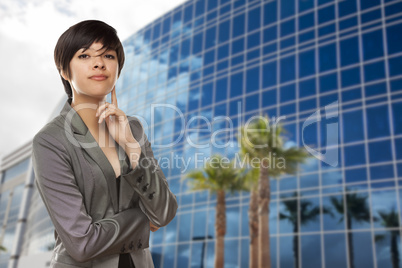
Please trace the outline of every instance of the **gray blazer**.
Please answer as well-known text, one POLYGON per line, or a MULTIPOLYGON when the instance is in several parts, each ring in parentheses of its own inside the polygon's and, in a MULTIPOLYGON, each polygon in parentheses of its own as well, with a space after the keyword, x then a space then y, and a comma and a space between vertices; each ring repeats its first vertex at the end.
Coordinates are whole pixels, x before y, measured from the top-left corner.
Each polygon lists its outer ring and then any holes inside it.
POLYGON ((34 137, 32 158, 37 187, 55 227, 55 245, 50 267, 64 268, 81 267, 111 268, 118 267, 119 253, 130 253, 136 268, 154 267, 149 248, 150 222, 159 227, 165 226, 174 218, 177 208, 176 196, 170 191, 165 177, 153 155, 151 145, 144 132, 141 124, 137 118, 128 116, 132 133, 141 146, 142 152, 138 165, 132 170, 130 161, 124 150, 115 142, 121 165, 121 180, 120 189, 117 189, 114 170, 107 158, 76 111, 66 102, 60 114, 44 126, 34 137), (119 200, 117 200, 117 190, 119 190, 119 200))

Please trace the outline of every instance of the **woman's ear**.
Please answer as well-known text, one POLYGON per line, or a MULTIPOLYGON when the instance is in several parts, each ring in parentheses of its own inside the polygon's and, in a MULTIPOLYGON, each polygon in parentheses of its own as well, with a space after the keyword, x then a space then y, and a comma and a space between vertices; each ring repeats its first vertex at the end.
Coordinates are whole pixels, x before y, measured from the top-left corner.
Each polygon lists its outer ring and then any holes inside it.
POLYGON ((64 80, 69 81, 69 80, 66 74, 62 69, 60 72, 60 74, 64 80))

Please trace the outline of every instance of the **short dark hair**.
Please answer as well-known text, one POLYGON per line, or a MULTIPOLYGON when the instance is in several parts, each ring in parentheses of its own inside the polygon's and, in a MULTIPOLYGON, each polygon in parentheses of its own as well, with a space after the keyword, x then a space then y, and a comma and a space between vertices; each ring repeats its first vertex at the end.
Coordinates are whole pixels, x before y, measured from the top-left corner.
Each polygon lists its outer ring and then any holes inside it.
POLYGON ((83 48, 87 49, 95 42, 99 42, 103 44, 103 48, 114 50, 116 51, 119 67, 118 74, 119 76, 122 68, 123 68, 125 57, 123 47, 118 37, 115 29, 109 25, 99 20, 85 20, 72 26, 61 35, 55 47, 54 56, 55 63, 61 77, 69 102, 71 105, 72 97, 72 90, 69 82, 61 76, 61 70, 69 78, 71 74, 70 65, 70 61, 78 50, 83 48))

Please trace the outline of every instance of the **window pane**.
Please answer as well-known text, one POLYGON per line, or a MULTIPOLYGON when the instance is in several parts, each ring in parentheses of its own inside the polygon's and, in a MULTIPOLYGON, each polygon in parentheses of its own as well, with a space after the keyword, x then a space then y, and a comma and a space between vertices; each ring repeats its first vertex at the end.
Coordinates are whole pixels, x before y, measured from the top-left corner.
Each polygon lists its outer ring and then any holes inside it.
POLYGON ((204 14, 205 10, 205 0, 197 0, 199 1, 195 1, 196 5, 196 9, 195 11, 196 17, 200 15, 204 14))
POLYGON ((190 53, 190 39, 186 39, 182 41, 181 46, 181 50, 180 54, 181 56, 181 60, 183 60, 189 57, 190 53))
POLYGON ((204 107, 212 104, 213 89, 213 85, 212 83, 208 83, 208 84, 203 85, 202 90, 201 103, 201 107, 204 107))
POLYGON ((398 25, 388 26, 387 29, 387 39, 388 49, 388 53, 391 54, 397 53, 402 51, 402 46, 400 45, 402 42, 402 35, 399 34, 402 32, 402 24, 396 24, 398 25))
POLYGON ((339 9, 339 17, 342 17, 348 15, 357 11, 356 1, 337 1, 339 9))
POLYGON ((264 43, 269 42, 275 40, 276 40, 277 36, 277 27, 275 26, 273 27, 271 27, 264 29, 263 33, 264 37, 264 43))
POLYGON ((294 240, 292 236, 281 236, 283 237, 279 237, 280 244, 279 248, 280 254, 279 252, 280 264, 279 268, 280 267, 285 267, 287 268, 296 267, 294 263, 295 261, 294 254, 292 250, 288 250, 293 248, 293 242, 294 240))
POLYGON ((294 101, 296 96, 295 91, 295 84, 290 84, 292 85, 289 85, 281 87, 280 92, 280 102, 294 101))
POLYGON ((368 137, 371 138, 376 138, 380 137, 389 136, 390 135, 389 124, 389 118, 387 106, 380 106, 378 107, 368 108, 367 111, 367 123, 368 137))
POLYGON ((253 94, 255 95, 247 96, 246 99, 246 111, 244 112, 247 112, 255 110, 259 108, 259 94, 253 94))
MULTIPOLYGON (((394 178, 393 165, 383 165, 379 166, 374 166, 370 167, 370 172, 371 180, 373 181, 375 180, 390 179, 394 178)), ((391 186, 394 186, 394 182, 393 183, 392 181, 391 186)))
POLYGON ((215 45, 216 43, 216 28, 215 26, 206 30, 205 43, 205 49, 207 49, 215 45))
POLYGON ((252 31, 256 29, 260 28, 260 18, 261 10, 259 7, 254 9, 250 11, 249 10, 248 17, 248 31, 252 31))
POLYGON ((384 94, 387 92, 386 85, 385 83, 377 83, 379 84, 370 85, 365 87, 365 95, 366 97, 370 97, 372 96, 384 94))
POLYGON ((232 42, 232 53, 231 51, 232 55, 233 55, 240 52, 244 51, 244 38, 241 38, 237 40, 232 42))
POLYGON ((321 244, 320 235, 304 235, 302 236, 301 237, 301 247, 302 257, 301 264, 302 262, 302 267, 317 268, 321 268, 322 266, 321 254, 317 254, 317 252, 320 252, 321 248, 321 244))
MULTIPOLYGON (((301 223, 300 230, 302 232, 319 232, 320 230, 320 203, 319 198, 301 198, 300 201, 299 207, 300 223, 301 223)), ((324 214, 326 214, 325 212, 324 210, 324 214)), ((296 215, 298 214, 293 214, 296 215)))
POLYGON ((329 7, 319 9, 318 14, 318 20, 319 24, 321 24, 329 21, 334 20, 335 16, 335 10, 333 5, 327 6, 329 7))
POLYGON ((358 168, 354 169, 351 169, 345 170, 345 181, 346 183, 355 182, 366 182, 367 180, 367 173, 366 168, 358 168))
POLYGON ((259 72, 260 68, 259 67, 255 67, 257 68, 254 68, 247 70, 246 75, 246 92, 252 92, 257 90, 260 88, 259 83, 260 79, 259 78, 259 72))
POLYGON ((241 72, 239 73, 233 74, 231 77, 231 87, 230 96, 233 97, 241 95, 243 92, 243 73, 241 72))
POLYGON ((300 77, 302 77, 312 75, 315 73, 315 50, 308 50, 310 51, 303 52, 299 54, 299 69, 300 77))
POLYGON ((354 37, 344 40, 343 39, 340 43, 341 59, 341 66, 345 66, 356 63, 359 61, 358 37, 354 37))
POLYGON ((283 58, 281 60, 280 65, 280 71, 281 83, 296 79, 295 78, 295 57, 293 56, 289 56, 291 57, 283 58))
POLYGON ((216 8, 217 6, 217 1, 215 0, 208 0, 207 5, 208 6, 207 10, 209 11, 216 8))
POLYGON ((337 55, 336 50, 336 46, 335 44, 331 44, 323 47, 320 47, 319 51, 320 63, 320 71, 322 72, 330 70, 336 68, 336 57, 337 55))
POLYGON ((191 19, 192 21, 193 15, 193 4, 189 4, 191 5, 187 5, 184 9, 184 23, 186 23, 190 21, 191 19))
POLYGON ((384 79, 385 77, 385 69, 383 60, 378 62, 370 64, 366 64, 364 67, 364 73, 365 81, 368 82, 369 82, 380 79, 384 79))
POLYGON ((193 36, 193 45, 192 54, 196 54, 200 52, 202 48, 203 38, 203 32, 200 33, 193 36))
POLYGON ((206 215, 207 217, 206 211, 197 211, 194 215, 193 230, 193 234, 192 239, 196 238, 197 237, 204 237, 206 233, 206 215))
POLYGON ((366 163, 365 157, 366 157, 365 149, 364 145, 354 145, 350 146, 346 146, 344 149, 345 165, 345 166, 362 165, 366 163))
POLYGON ((345 113, 343 115, 343 128, 344 142, 350 142, 362 140, 364 139, 362 110, 359 110, 358 111, 354 111, 345 113))
POLYGON ((217 102, 222 101, 227 99, 227 76, 216 81, 215 92, 215 102, 217 102))
POLYGON ((235 207, 227 207, 226 213, 227 221, 227 222, 231 224, 227 224, 227 228, 226 237, 235 237, 239 236, 239 226, 240 216, 239 207, 237 206, 235 207))
POLYGON ((244 34, 245 27, 244 29, 245 21, 245 17, 244 13, 233 18, 233 23, 232 38, 234 38, 240 35, 244 34))
POLYGON ((277 71, 276 65, 276 61, 275 61, 268 63, 264 64, 263 69, 263 88, 264 88, 276 85, 277 71))
POLYGON ((291 235, 294 231, 294 225, 290 217, 291 217, 291 213, 296 213, 297 216, 298 210, 297 203, 297 199, 288 199, 281 201, 281 202, 279 206, 280 211, 279 214, 284 216, 280 218, 279 230, 281 234, 290 233, 291 235), (291 206, 293 205, 296 211, 290 211, 291 206))
POLYGON ((375 6, 380 5, 380 0, 360 0, 361 10, 367 9, 375 6))
POLYGON ((277 21, 277 1, 270 1, 264 5, 264 15, 263 17, 264 21, 264 25, 267 25, 277 21))
POLYGON ((373 268, 373 253, 372 249, 373 249, 372 241, 371 232, 355 232, 351 234, 353 237, 353 241, 354 263, 354 267, 357 268, 373 268))
POLYGON ((190 251, 190 244, 179 244, 178 248, 177 263, 178 267, 188 267, 189 263, 190 251))
POLYGON ((272 89, 267 91, 266 91, 262 93, 262 105, 263 107, 267 107, 271 105, 275 105, 277 102, 277 96, 276 98, 277 93, 276 89, 272 89))
POLYGON ((326 214, 328 213, 323 214, 323 228, 325 231, 336 230, 342 230, 345 228, 344 211, 344 200, 343 195, 333 195, 331 196, 326 196, 322 197, 322 202, 323 210, 325 209, 332 212, 332 217, 330 214, 326 214))
POLYGON ((337 73, 335 73, 326 75, 320 77, 320 92, 326 92, 337 89, 338 87, 337 73))
POLYGON ((228 19, 227 21, 221 22, 219 25, 219 41, 220 43, 225 42, 229 39, 230 29, 230 22, 228 19))
POLYGON ((309 9, 313 8, 314 6, 314 1, 296 0, 298 1, 299 11, 300 13, 309 9))
POLYGON ((185 213, 187 214, 182 214, 179 216, 180 220, 179 237, 179 242, 183 242, 190 241, 191 230, 192 220, 192 215, 189 213, 185 213))
POLYGON ((300 187, 303 188, 315 188, 319 186, 319 181, 318 174, 310 174, 308 175, 300 176, 300 187))
POLYGON ((316 94, 316 82, 314 78, 313 79, 305 80, 306 81, 301 81, 299 87, 300 92, 299 93, 299 97, 301 98, 314 95, 316 94))
POLYGON ((402 102, 398 102, 400 103, 393 103, 392 105, 393 121, 394 133, 397 134, 401 134, 402 132, 402 116, 400 116, 402 113, 402 102))
POLYGON ((295 0, 281 0, 281 19, 283 19, 292 15, 294 15, 295 9, 295 0))
POLYGON ((224 252, 225 250, 224 257, 225 261, 224 259, 225 266, 230 267, 239 267, 238 264, 238 257, 237 252, 239 251, 238 246, 239 248, 239 240, 226 240, 225 238, 225 245, 224 252))
POLYGON ((360 71, 359 67, 358 67, 342 71, 341 74, 342 87, 348 87, 356 84, 360 84, 360 71))
POLYGON ((363 44, 364 60, 368 60, 383 56, 383 48, 382 31, 380 30, 376 30, 378 31, 371 32, 363 35, 363 44))
POLYGON ((282 23, 280 28, 281 30, 281 37, 291 34, 293 34, 295 31, 295 20, 293 19, 290 20, 282 23))
POLYGON ((369 144, 369 155, 370 163, 376 163, 386 161, 392 161, 392 157, 391 144, 389 140, 385 140, 387 141, 371 142, 369 144))
POLYGON ((257 46, 260 46, 260 32, 258 32, 253 34, 252 34, 248 36, 247 37, 247 49, 253 48, 257 46))
MULTIPOLYGON (((346 241, 345 234, 341 233, 342 234, 325 234, 324 237, 325 263, 325 267, 328 268, 332 268, 347 267, 346 245, 346 241)), ((347 2, 349 1, 344 1, 347 2)))
POLYGON ((163 28, 162 32, 163 30, 162 34, 165 34, 169 32, 170 30, 171 16, 169 16, 163 20, 163 27, 162 30, 163 28))
MULTIPOLYGON (((309 13, 299 17, 299 31, 301 31, 303 30, 314 26, 314 13, 312 12, 310 13, 309 13)), ((307 2, 306 0, 305 2, 307 2)))

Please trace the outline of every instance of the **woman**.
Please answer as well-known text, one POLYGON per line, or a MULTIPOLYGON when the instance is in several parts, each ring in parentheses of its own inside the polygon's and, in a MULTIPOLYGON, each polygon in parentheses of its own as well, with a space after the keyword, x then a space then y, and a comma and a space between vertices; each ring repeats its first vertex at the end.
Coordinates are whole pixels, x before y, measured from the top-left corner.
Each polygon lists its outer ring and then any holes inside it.
POLYGON ((60 36, 55 48, 55 62, 63 83, 68 99, 59 115, 43 127, 34 137, 32 158, 37 186, 55 228, 55 245, 50 267, 154 267, 148 247, 150 230, 154 231, 167 224, 174 218, 177 208, 176 198, 170 191, 165 177, 153 155, 151 146, 138 119, 134 117, 128 117, 118 107, 115 89, 115 84, 124 63, 124 51, 114 28, 100 21, 91 20, 81 22, 71 27, 60 36), (111 93, 111 103, 106 102, 106 95, 111 93))

